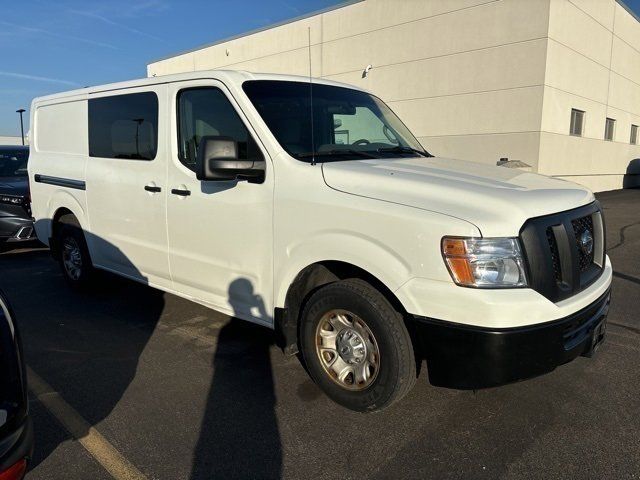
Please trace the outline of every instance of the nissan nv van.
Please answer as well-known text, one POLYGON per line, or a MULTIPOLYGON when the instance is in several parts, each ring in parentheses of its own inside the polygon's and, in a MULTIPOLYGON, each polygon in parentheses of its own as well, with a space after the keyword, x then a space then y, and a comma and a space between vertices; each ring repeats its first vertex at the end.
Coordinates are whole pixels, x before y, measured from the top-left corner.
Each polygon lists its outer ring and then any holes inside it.
POLYGON ((432 385, 461 389, 492 387, 547 373, 580 355, 591 356, 604 337, 613 268, 606 256, 603 211, 591 192, 579 185, 513 169, 432 156, 381 99, 356 87, 320 79, 229 71, 200 71, 87 88, 34 99, 31 110, 32 142, 28 168, 37 237, 49 246, 69 284, 79 288, 89 283, 96 269, 105 270, 194 301, 232 316, 273 328, 286 353, 300 353, 310 376, 332 400, 357 412, 379 410, 402 398, 413 386, 424 360, 432 385))

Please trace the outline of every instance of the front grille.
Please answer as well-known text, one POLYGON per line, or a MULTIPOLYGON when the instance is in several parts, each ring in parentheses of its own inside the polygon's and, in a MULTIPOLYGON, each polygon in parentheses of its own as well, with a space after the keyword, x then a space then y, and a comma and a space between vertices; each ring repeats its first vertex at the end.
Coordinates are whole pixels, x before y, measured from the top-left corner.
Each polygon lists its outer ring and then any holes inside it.
POLYGON ((521 229, 520 237, 528 265, 530 286, 550 300, 556 302, 568 298, 586 288, 598 278, 603 271, 605 246, 604 223, 598 201, 584 207, 556 214, 539 217, 528 220, 521 229))
POLYGON ((592 244, 591 252, 585 252, 581 240, 582 237, 585 232, 593 237, 594 232, 593 217, 590 215, 572 221, 572 224, 579 256, 579 263, 580 271, 583 272, 588 269, 590 265, 594 262, 594 249, 592 244))
POLYGON ((550 249, 551 259, 553 266, 554 277, 557 282, 559 282, 562 280, 561 273, 560 256, 559 255, 558 248, 555 236, 551 227, 546 229, 546 234, 550 249))

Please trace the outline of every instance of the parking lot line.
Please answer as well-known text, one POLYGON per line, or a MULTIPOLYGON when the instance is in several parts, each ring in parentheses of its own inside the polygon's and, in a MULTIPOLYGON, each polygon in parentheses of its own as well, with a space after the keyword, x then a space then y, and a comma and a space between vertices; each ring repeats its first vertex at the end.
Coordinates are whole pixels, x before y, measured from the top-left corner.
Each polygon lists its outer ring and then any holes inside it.
POLYGON ((119 452, 93 427, 49 385, 29 367, 27 367, 29 389, 53 416, 60 422, 73 438, 77 440, 100 465, 116 480, 147 480, 146 476, 141 472, 119 452))

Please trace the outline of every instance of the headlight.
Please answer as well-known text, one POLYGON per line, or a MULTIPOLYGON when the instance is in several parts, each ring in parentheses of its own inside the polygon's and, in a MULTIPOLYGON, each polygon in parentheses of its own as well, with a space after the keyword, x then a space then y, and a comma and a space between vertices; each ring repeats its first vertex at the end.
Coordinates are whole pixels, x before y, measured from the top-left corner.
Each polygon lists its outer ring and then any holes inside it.
POLYGON ((472 238, 444 237, 442 241, 442 252, 449 271, 456 284, 469 287, 494 288, 523 287, 527 285, 525 264, 519 242, 517 238, 472 238))

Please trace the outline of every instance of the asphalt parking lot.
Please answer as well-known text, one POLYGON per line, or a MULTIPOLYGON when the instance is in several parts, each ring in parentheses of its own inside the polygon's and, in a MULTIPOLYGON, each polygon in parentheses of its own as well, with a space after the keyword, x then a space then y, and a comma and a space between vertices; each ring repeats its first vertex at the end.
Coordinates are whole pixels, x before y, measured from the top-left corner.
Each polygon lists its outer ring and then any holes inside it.
POLYGON ((122 478, 175 479, 244 478, 420 478, 546 478, 640 478, 640 189, 599 194, 605 210, 608 251, 615 266, 613 298, 606 341, 593 359, 581 358, 543 377, 495 389, 460 392, 429 386, 424 368, 417 386, 404 401, 379 414, 355 414, 333 404, 315 387, 296 358, 281 355, 269 330, 234 320, 174 296, 113 277, 105 277, 98 291, 82 295, 69 290, 45 249, 22 249, 0 254, 0 285, 12 302, 22 330, 31 378, 31 410, 35 425, 36 449, 28 479, 110 479, 114 473, 122 478))

